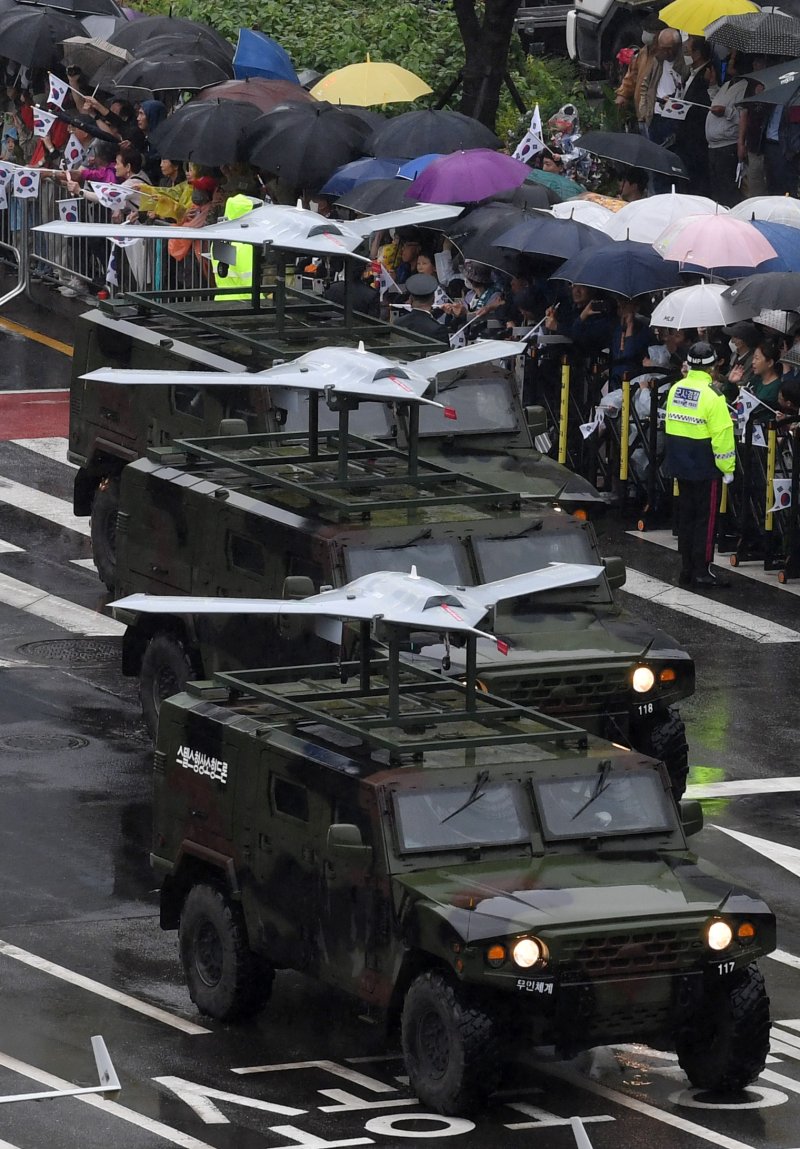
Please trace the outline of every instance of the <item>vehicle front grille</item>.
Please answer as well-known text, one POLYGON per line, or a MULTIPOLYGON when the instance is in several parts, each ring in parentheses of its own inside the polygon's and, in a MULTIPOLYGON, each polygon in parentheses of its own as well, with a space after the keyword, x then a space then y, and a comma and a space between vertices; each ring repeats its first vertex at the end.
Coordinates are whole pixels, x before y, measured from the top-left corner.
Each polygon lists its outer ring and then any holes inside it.
POLYGON ((489 690, 518 704, 558 715, 598 713, 606 709, 625 707, 629 688, 626 667, 612 667, 590 671, 569 671, 549 673, 521 670, 516 677, 481 675, 489 690))
POLYGON ((704 946, 699 927, 694 925, 682 928, 594 935, 559 940, 557 955, 558 965, 565 980, 593 980, 631 975, 657 974, 688 970, 696 966, 704 951, 704 946))

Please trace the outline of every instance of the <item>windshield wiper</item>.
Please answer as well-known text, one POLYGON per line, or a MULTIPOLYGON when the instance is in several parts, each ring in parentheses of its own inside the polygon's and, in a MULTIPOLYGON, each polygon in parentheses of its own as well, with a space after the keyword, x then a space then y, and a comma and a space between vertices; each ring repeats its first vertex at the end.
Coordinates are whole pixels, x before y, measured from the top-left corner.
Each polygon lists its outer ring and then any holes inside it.
POLYGON ((415 545, 421 541, 426 540, 431 538, 432 532, 430 528, 428 528, 407 541, 382 547, 379 549, 388 551, 405 549, 415 545))
POLYGON ((571 820, 575 820, 582 813, 592 804, 609 785, 608 776, 611 766, 610 760, 605 760, 602 764, 600 773, 594 791, 582 806, 576 811, 571 820))
POLYGON ((440 820, 440 825, 451 819, 481 798, 485 792, 482 788, 489 779, 489 770, 483 770, 478 773, 472 791, 466 800, 452 812, 440 820))
POLYGON ((540 531, 543 527, 543 520, 538 521, 528 525, 520 531, 499 536, 496 536, 497 541, 502 541, 517 540, 525 537, 530 533, 534 531, 540 531))

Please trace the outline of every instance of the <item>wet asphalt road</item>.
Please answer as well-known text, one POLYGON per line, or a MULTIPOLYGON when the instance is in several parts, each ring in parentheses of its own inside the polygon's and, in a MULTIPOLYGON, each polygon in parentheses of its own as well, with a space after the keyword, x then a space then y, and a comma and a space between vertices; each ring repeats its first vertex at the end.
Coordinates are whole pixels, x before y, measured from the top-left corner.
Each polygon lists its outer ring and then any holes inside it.
MULTIPOLYGON (((179 1146, 236 1149, 371 1144, 397 1149, 443 1139, 463 1149, 505 1149, 513 1146, 570 1147, 576 1143, 565 1119, 580 1114, 595 1149, 641 1146, 690 1149, 706 1144, 757 1149, 796 1149, 800 1142, 800 917, 797 790, 785 789, 797 778, 796 693, 800 655, 800 602, 794 593, 735 574, 722 603, 795 632, 798 639, 764 642, 624 591, 625 602, 689 646, 698 664, 698 693, 683 709, 688 722, 694 783, 742 782, 743 795, 719 794, 705 803, 706 827, 694 842, 698 851, 762 894, 778 914, 781 960, 764 960, 776 1026, 774 1059, 758 1084, 734 1106, 690 1090, 673 1057, 642 1048, 603 1049, 564 1064, 542 1057, 515 1063, 494 1108, 473 1122, 422 1116, 405 1089, 396 1044, 358 1018, 354 1006, 295 974, 278 974, 273 1001, 258 1022, 233 1028, 197 1017, 182 985, 174 935, 159 931, 154 880, 148 868, 151 749, 141 724, 135 689, 118 675, 118 636, 85 637, 31 611, 29 595, 0 603, 0 830, 4 879, 0 901, 0 1094, 91 1084, 97 1079, 88 1039, 103 1034, 124 1087, 115 1103, 92 1097, 0 1106, 0 1143, 21 1149, 179 1146)), ((14 505, 12 496, 0 502, 0 575, 94 613, 103 607, 102 588, 91 571, 75 562, 91 557, 86 535, 14 505)), ((35 415, 24 445, 0 438, 0 493, 26 488, 70 501, 72 473, 64 463, 29 446, 36 437, 35 415)), ((1 391, 66 386, 69 362, 62 353, 0 329, 1 391)), ((615 518, 600 525, 604 552, 622 554, 633 570, 666 581, 675 573, 676 557, 667 548, 625 533, 630 524, 615 518)), ((59 325, 19 309, 12 316, 50 333, 59 325)))

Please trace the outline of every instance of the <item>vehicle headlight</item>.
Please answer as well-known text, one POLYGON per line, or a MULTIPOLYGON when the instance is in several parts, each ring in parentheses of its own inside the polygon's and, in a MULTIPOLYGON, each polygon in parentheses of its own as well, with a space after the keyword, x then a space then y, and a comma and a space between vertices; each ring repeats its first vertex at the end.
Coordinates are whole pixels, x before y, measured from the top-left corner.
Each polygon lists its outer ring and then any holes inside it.
POLYGON ((633 671, 632 682, 632 686, 634 691, 641 694, 649 692, 655 684, 655 675, 651 668, 647 666, 639 666, 633 671))
POLYGON ((530 968, 540 961, 543 955, 543 949, 540 943, 536 940, 532 938, 522 938, 516 942, 512 948, 511 954, 514 961, 520 968, 530 968))
POLYGON ((707 943, 712 950, 721 951, 727 948, 731 943, 733 939, 733 931, 730 925, 726 922, 722 920, 715 920, 709 924, 706 931, 707 943))

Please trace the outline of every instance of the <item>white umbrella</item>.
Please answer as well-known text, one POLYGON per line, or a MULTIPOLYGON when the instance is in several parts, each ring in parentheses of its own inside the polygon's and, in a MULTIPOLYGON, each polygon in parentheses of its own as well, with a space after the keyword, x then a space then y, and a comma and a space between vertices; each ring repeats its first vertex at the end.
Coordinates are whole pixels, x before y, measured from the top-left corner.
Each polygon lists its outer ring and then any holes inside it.
POLYGON ((738 307, 721 296, 727 289, 727 284, 700 283, 671 292, 658 303, 652 314, 650 325, 678 330, 699 327, 720 327, 746 318, 749 309, 738 307))
POLYGON ((613 215, 605 230, 611 238, 619 240, 629 239, 640 242, 653 243, 666 227, 689 216, 724 214, 728 210, 705 197, 673 192, 650 197, 630 203, 613 215))
POLYGON ((572 219, 603 231, 607 229, 608 221, 614 214, 611 210, 598 203, 588 200, 574 199, 554 205, 550 210, 555 218, 572 219))
POLYGON ((756 220, 778 223, 796 227, 800 227, 800 202, 796 199, 786 196, 776 196, 755 197, 744 200, 733 208, 730 213, 734 217, 745 221, 756 220))

